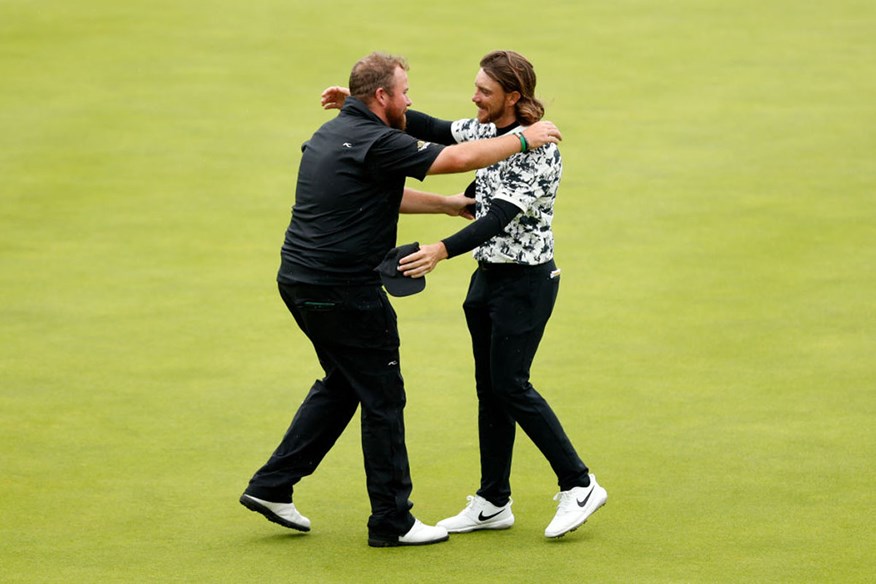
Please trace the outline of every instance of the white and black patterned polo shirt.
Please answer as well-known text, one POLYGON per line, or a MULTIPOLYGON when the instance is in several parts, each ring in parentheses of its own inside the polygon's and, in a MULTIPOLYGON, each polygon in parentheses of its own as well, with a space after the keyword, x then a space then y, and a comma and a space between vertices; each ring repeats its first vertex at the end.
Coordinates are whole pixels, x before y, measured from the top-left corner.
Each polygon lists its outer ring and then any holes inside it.
MULTIPOLYGON (((558 147, 554 144, 546 144, 540 148, 516 154, 505 160, 476 172, 476 190, 477 218, 486 215, 493 199, 502 199, 518 207, 522 212, 509 223, 504 232, 494 237, 473 251, 476 260, 493 263, 514 263, 530 265, 538 265, 553 259, 553 235, 551 229, 554 203, 562 173, 562 160, 558 147)), ((452 122, 453 137, 459 142, 490 138, 498 136, 495 124, 483 124, 474 119, 466 119, 452 122)), ((522 131, 522 126, 511 131, 516 133, 522 131)))

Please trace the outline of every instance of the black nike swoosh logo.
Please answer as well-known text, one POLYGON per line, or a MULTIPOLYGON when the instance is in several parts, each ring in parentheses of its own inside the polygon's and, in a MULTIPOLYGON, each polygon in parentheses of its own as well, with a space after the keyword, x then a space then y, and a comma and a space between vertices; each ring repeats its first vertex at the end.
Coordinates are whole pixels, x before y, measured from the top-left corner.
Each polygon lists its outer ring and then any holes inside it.
POLYGON ((485 516, 482 511, 479 513, 478 520, 481 521, 486 521, 495 517, 502 513, 505 509, 501 509, 500 511, 491 515, 485 516))
POLYGON ((579 507, 583 508, 586 504, 593 493, 594 489, 591 489, 591 490, 588 494, 583 501, 578 501, 576 498, 576 501, 579 507))

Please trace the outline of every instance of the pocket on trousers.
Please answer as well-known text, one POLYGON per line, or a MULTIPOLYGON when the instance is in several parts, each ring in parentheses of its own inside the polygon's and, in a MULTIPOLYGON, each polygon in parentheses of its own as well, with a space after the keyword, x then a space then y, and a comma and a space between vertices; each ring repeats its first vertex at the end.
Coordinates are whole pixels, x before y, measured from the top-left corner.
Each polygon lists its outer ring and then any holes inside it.
POLYGON ((399 348, 399 340, 396 314, 387 298, 378 292, 372 297, 358 299, 349 305, 344 312, 349 324, 349 343, 356 346, 389 349, 399 348))

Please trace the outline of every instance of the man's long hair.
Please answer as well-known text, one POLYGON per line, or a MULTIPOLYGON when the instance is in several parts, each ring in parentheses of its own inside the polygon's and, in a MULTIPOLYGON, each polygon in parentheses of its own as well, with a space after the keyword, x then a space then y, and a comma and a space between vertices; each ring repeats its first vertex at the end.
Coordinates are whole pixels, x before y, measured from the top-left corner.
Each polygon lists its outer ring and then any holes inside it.
POLYGON ((544 106, 535 96, 535 90, 537 78, 532 64, 524 57, 517 52, 505 50, 498 50, 488 54, 480 61, 480 66, 487 75, 498 83, 505 92, 518 92, 521 96, 515 106, 515 114, 519 122, 525 125, 531 125, 540 120, 544 115, 544 106))
POLYGON ((391 95, 394 93, 395 73, 397 68, 401 68, 405 71, 410 70, 407 62, 403 57, 395 56, 379 52, 374 52, 359 60, 353 67, 350 75, 348 87, 352 96, 367 104, 373 99, 378 88, 382 88, 391 95))

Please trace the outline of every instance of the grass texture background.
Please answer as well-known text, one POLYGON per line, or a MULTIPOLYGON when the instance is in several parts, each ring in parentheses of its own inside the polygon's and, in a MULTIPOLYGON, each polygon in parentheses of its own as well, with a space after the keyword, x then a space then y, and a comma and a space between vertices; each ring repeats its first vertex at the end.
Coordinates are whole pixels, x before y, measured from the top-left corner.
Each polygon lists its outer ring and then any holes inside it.
MULTIPOLYGON (((866 1, 692 0, 410 2, 169 0, 0 0, 0 561, 5 582, 747 582, 872 582, 876 544, 873 531, 876 389, 876 76, 876 6, 866 1), (345 82, 354 60, 375 49, 408 56, 414 107, 448 119, 473 116, 472 85, 480 56, 495 48, 515 48, 534 61, 548 115, 564 132, 565 173, 556 215, 557 260, 564 273, 559 302, 534 367, 533 383, 549 399, 581 454, 609 491, 609 503, 584 528, 556 542, 541 535, 554 510, 555 479, 545 461, 521 432, 512 476, 517 524, 509 531, 453 536, 450 543, 418 549, 372 550, 366 544, 367 505, 356 421, 314 475, 299 485, 295 501, 315 526, 307 536, 287 532, 244 510, 236 501, 252 472, 268 457, 318 370, 314 355, 276 295, 274 277, 293 194, 300 143, 334 113, 319 110, 318 95, 326 85, 345 82)), ((416 515, 429 523, 456 512, 478 485, 475 404, 468 340, 460 307, 473 262, 460 257, 437 268, 422 295, 397 300, 409 402, 406 412, 416 515)), ((399 240, 432 242, 463 226, 459 219, 403 216, 399 240)), ((449 194, 461 190, 471 176, 428 178, 422 187, 449 194)))

